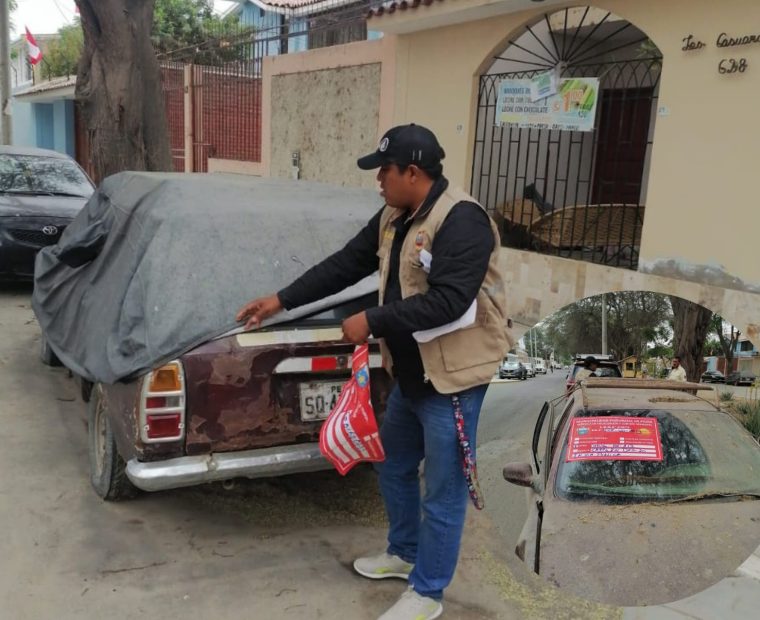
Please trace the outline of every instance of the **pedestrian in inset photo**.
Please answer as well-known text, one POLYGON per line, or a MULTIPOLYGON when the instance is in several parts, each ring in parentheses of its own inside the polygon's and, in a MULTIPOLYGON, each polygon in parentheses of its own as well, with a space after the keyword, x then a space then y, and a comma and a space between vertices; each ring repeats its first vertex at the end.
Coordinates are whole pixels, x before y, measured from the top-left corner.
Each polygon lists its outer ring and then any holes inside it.
POLYGON ((687 382, 687 375, 685 369, 681 365, 681 358, 675 355, 671 362, 671 369, 668 375, 667 379, 672 381, 676 381, 687 382))
POLYGON ((585 379, 592 377, 597 377, 596 372, 598 368, 598 363, 597 359, 593 356, 587 356, 584 360, 584 366, 576 372, 576 376, 575 378, 576 382, 585 379))
POLYGON ((389 523, 387 549, 353 562, 355 571, 368 579, 408 579, 409 587, 380 620, 429 620, 442 614, 442 597, 456 570, 469 495, 477 507, 483 507, 474 463, 479 411, 495 368, 511 345, 506 333, 505 288, 498 264, 500 240, 496 225, 477 201, 461 190, 450 187, 441 167, 444 152, 433 133, 420 125, 411 124, 392 128, 383 137, 376 151, 357 160, 363 170, 378 169, 377 178, 386 205, 342 248, 278 293, 247 303, 236 316, 249 328, 259 326, 263 320, 281 311, 310 303, 337 292, 379 270, 379 306, 350 317, 343 322, 344 338, 359 345, 371 336, 380 340, 384 365, 396 378, 379 432, 387 459, 376 466, 389 523), (421 460, 425 459, 423 497, 418 474, 421 460))

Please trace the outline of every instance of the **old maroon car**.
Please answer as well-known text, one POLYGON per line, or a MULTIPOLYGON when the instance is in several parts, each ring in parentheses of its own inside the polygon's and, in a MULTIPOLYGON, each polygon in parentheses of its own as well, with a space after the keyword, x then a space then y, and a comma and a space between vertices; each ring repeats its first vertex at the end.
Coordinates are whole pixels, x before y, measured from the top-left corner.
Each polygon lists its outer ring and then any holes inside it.
MULTIPOLYGON (((320 454, 317 441, 322 423, 350 375, 353 346, 342 341, 341 319, 377 303, 376 295, 368 295, 308 317, 259 331, 229 335, 209 341, 135 381, 110 385, 95 384, 89 400, 89 449, 92 486, 101 497, 111 500, 132 496, 136 489, 155 491, 241 477, 256 478, 331 468, 329 462, 320 454)), ((370 343, 371 395, 376 414, 384 410, 391 379, 382 366, 376 343, 370 343)))
MULTIPOLYGON (((57 243, 37 254, 33 306, 41 328, 45 362, 56 358, 82 381, 82 394, 89 402, 89 430, 92 483, 99 495, 109 500, 124 497, 139 489, 153 491, 240 477, 257 477, 309 471, 330 467, 317 448, 320 427, 350 375, 353 346, 342 341, 341 320, 377 303, 377 276, 370 274, 347 288, 343 282, 314 303, 277 314, 256 331, 244 332, 235 320, 236 311, 248 300, 278 290, 341 247, 383 206, 375 191, 299 181, 236 176, 125 172, 106 178, 57 243)), ((377 344, 370 343, 371 387, 375 412, 382 413, 391 380, 381 367, 377 344)))

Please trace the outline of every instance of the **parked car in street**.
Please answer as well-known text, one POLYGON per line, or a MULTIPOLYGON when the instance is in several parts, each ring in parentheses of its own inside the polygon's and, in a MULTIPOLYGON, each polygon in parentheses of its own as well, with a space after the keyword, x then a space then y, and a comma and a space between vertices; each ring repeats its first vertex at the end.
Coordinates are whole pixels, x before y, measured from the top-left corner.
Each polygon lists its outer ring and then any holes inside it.
POLYGON ((726 376, 725 381, 727 385, 751 385, 756 381, 756 377, 753 373, 746 371, 735 371, 726 376))
MULTIPOLYGON (((622 376, 618 362, 614 361, 610 355, 596 354, 592 356, 597 360, 598 367, 595 373, 595 377, 614 378, 618 378, 622 376)), ((577 355, 574 364, 570 367, 568 375, 566 379, 566 393, 570 393, 575 386, 576 382, 576 377, 580 369, 584 368, 585 364, 584 360, 590 355, 583 354, 577 355)))
POLYGON ((546 364, 544 360, 539 358, 535 358, 534 361, 535 372, 538 374, 547 374, 547 369, 546 364))
POLYGON ((526 371, 526 375, 528 378, 532 378, 536 376, 536 372, 532 362, 524 361, 526 362, 522 362, 524 367, 526 371))
POLYGON ((57 243, 66 227, 81 209, 95 189, 86 174, 74 160, 67 155, 50 150, 9 146, 0 146, 0 280, 28 280, 33 277, 35 256, 41 248, 57 243))
POLYGON ((706 383, 724 383, 726 378, 720 371, 714 370, 709 370, 704 373, 700 376, 700 381, 706 383))
MULTIPOLYGON (((381 207, 376 191, 337 187, 311 182, 236 176, 127 172, 107 177, 56 245, 44 249, 37 255, 32 305, 49 349, 80 381, 88 409, 90 480, 97 494, 108 501, 130 497, 138 490, 155 491, 242 477, 255 478, 332 468, 318 448, 319 430, 351 373, 354 346, 343 341, 341 320, 377 304, 377 277, 370 276, 345 289, 325 293, 325 299, 274 316, 256 330, 246 332, 234 317, 241 306, 250 299, 279 290, 354 236, 381 207)), ((378 342, 370 341, 369 373, 373 410, 381 419, 392 380, 381 364, 378 342)), ((356 452, 345 436, 337 434, 348 455, 356 452)))
POLYGON ((510 361, 506 358, 502 363, 499 369, 499 379, 512 379, 523 380, 527 379, 527 372, 523 364, 518 361, 510 361))
POLYGON ((734 571, 760 543, 760 476, 760 444, 730 415, 695 392, 716 389, 699 384, 636 379, 588 379, 567 398, 545 403, 539 414, 532 439, 532 463, 507 463, 503 473, 508 482, 529 488, 529 513, 515 549, 519 558, 553 584, 586 598, 614 605, 634 606, 665 603, 700 591, 734 571))

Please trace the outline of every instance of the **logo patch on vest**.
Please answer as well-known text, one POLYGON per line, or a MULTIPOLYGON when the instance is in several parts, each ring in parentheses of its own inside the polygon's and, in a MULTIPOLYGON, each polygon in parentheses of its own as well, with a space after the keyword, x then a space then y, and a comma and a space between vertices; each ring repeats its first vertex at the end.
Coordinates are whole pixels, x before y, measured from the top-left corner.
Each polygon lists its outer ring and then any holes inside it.
POLYGON ((426 234, 424 230, 420 230, 417 234, 415 238, 415 248, 418 252, 422 250, 425 244, 426 238, 426 234))

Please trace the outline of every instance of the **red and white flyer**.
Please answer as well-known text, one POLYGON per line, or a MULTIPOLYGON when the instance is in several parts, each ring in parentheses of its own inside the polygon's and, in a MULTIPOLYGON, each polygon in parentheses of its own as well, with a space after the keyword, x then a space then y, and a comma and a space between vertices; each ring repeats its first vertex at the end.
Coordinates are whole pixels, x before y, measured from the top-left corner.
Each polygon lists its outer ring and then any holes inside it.
POLYGON ((657 418, 615 416, 575 418, 572 420, 566 461, 632 460, 649 461, 663 461, 663 455, 657 418))

